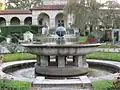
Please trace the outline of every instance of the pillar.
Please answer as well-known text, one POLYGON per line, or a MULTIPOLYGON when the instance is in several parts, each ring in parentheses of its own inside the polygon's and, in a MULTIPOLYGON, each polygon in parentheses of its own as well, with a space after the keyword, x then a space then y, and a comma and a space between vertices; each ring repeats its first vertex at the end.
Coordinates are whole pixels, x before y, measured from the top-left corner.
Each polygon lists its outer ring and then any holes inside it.
POLYGON ((73 56, 73 63, 76 65, 74 66, 83 67, 83 65, 82 56, 73 56))
POLYGON ((6 26, 9 26, 10 25, 10 21, 6 20, 6 26))
POLYGON ((65 56, 59 56, 57 57, 58 61, 58 67, 65 67, 65 56))
POLYGON ((78 66, 78 56, 73 56, 73 62, 75 66, 78 66))
POLYGON ((40 55, 37 55, 37 64, 40 65, 41 64, 40 59, 41 61, 40 55))
POLYGON ((48 28, 55 28, 55 19, 56 18, 52 17, 50 19, 50 27, 48 28))
POLYGON ((83 63, 82 56, 78 56, 78 67, 83 67, 83 63))
POLYGON ((86 61, 86 55, 83 55, 82 58, 83 65, 84 67, 88 67, 88 63, 86 61))
POLYGON ((41 58, 40 62, 42 67, 44 67, 48 66, 49 56, 41 56, 41 58))
POLYGON ((24 25, 24 21, 20 21, 20 25, 24 25))

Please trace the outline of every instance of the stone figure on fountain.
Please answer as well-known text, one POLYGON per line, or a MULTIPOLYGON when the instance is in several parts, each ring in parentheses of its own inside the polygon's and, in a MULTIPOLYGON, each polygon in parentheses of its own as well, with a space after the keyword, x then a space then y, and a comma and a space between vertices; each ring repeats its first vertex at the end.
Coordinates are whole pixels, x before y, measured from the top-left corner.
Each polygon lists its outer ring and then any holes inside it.
POLYGON ((57 42, 56 40, 57 44, 64 44, 65 43, 64 36, 66 34, 66 30, 65 27, 61 26, 63 25, 61 23, 60 26, 58 26, 56 30, 56 34, 59 36, 57 42))

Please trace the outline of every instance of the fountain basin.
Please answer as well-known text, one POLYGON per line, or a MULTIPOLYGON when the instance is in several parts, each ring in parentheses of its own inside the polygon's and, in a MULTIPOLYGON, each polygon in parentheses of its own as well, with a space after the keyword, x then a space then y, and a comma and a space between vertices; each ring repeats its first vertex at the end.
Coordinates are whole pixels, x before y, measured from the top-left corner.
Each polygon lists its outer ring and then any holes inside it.
POLYGON ((43 76, 60 77, 71 77, 76 76, 83 75, 87 73, 88 73, 88 65, 86 61, 86 55, 89 53, 96 51, 98 51, 97 47, 101 45, 99 43, 93 44, 77 44, 77 43, 75 44, 71 43, 67 44, 69 43, 61 44, 52 43, 38 44, 34 44, 30 43, 32 44, 23 44, 24 47, 26 47, 27 51, 30 53, 36 54, 37 56, 37 64, 35 66, 35 76, 43 76), (68 57, 71 56, 72 58, 71 64, 67 65, 67 64, 69 61, 70 60, 66 57, 68 57), (50 64, 54 62, 51 62, 51 56, 52 56, 56 57, 53 59, 55 59, 54 64, 50 64), (54 65, 55 63, 55 67, 54 65))
POLYGON ((55 77, 70 77, 84 75, 88 73, 88 68, 82 67, 76 67, 74 66, 70 67, 72 66, 68 67, 70 66, 64 67, 60 67, 59 69, 56 65, 56 67, 54 66, 42 67, 36 64, 35 67, 35 72, 37 75, 38 76, 42 76, 55 77))
MULTIPOLYGON (((36 62, 36 60, 28 60, 26 61, 19 61, 4 63, 0 69, 1 73, 0 72, 0 76, 5 75, 2 77, 7 76, 5 77, 9 79, 14 78, 16 80, 30 81, 31 82, 35 79, 34 72, 34 65, 36 62), (27 70, 23 71, 25 69, 30 69, 30 70, 26 71, 27 70), (30 67, 31 68, 33 68, 32 71, 31 71, 30 67), (33 76, 30 76, 31 75, 33 76)), ((110 72, 113 70, 111 69, 116 70, 120 70, 120 65, 118 64, 119 62, 104 61, 102 60, 87 60, 90 66, 90 68, 95 66, 96 68, 96 66, 105 67, 101 69, 103 70, 109 68, 110 72)), ((105 75, 100 75, 96 77, 93 77, 92 80, 97 80, 95 79, 99 78, 101 79, 102 77, 107 79, 106 76, 112 75, 110 74, 105 74, 105 71, 103 74, 105 75)), ((113 76, 112 78, 108 78, 110 79, 114 78, 113 76)), ((99 73, 101 74, 100 70, 99 73)))
POLYGON ((55 56, 57 55, 66 56, 81 55, 85 55, 91 52, 98 51, 97 47, 101 45, 98 43, 96 44, 68 44, 70 45, 65 44, 61 45, 53 44, 54 45, 50 44, 45 44, 47 45, 43 44, 22 44, 23 46, 27 48, 28 52, 36 54, 44 55, 55 56))

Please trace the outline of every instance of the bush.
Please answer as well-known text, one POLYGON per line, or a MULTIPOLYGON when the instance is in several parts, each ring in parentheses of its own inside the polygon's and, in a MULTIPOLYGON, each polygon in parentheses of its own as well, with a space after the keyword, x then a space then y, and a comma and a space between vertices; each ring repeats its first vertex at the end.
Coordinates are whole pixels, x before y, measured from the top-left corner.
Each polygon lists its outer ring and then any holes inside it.
POLYGON ((89 33, 88 38, 95 38, 95 36, 91 34, 90 35, 89 33))
POLYGON ((43 26, 33 25, 29 26, 31 25, 22 25, 24 26, 16 25, 12 25, 10 26, 0 26, 1 30, 1 34, 4 36, 10 35, 16 33, 20 34, 19 35, 19 37, 21 33, 25 33, 26 31, 30 31, 36 34, 38 33, 38 29, 41 29, 42 27, 43 26))
POLYGON ((0 36, 0 44, 2 41, 6 41, 6 38, 4 36, 0 36))
POLYGON ((15 36, 11 38, 11 43, 18 43, 18 38, 15 36))

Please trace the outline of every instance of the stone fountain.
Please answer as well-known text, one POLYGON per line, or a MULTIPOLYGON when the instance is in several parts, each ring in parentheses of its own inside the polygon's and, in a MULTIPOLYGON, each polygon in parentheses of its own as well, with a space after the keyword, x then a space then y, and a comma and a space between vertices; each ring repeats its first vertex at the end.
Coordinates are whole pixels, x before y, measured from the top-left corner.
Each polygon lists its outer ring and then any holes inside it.
POLYGON ((83 75, 88 73, 88 68, 89 66, 87 62, 86 61, 86 56, 87 54, 92 52, 97 51, 97 47, 101 44, 81 44, 73 43, 67 44, 67 43, 64 38, 66 32, 65 28, 61 27, 60 27, 56 29, 56 33, 58 36, 58 38, 54 44, 49 43, 39 44, 23 44, 23 45, 28 51, 29 52, 37 55, 37 63, 35 65, 35 76, 55 77, 71 77, 83 75), (54 56, 54 60, 53 58, 50 58, 54 56))

